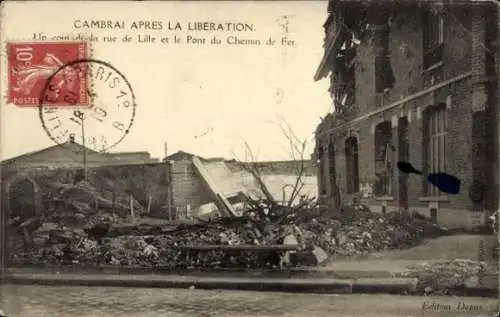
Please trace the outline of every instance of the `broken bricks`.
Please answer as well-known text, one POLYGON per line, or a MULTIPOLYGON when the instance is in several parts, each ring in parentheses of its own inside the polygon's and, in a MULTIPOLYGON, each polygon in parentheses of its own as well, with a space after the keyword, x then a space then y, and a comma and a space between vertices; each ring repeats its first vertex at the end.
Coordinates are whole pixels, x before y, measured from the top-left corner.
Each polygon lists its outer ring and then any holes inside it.
MULTIPOLYGON (((342 212, 339 217, 324 217, 308 211, 309 205, 298 208, 281 208, 264 219, 246 216, 250 210, 240 218, 227 218, 188 224, 117 224, 112 226, 103 242, 106 255, 99 260, 110 265, 155 266, 174 268, 200 268, 208 269, 234 267, 247 268, 280 267, 287 267, 299 265, 318 265, 325 262, 328 257, 349 256, 411 246, 410 240, 417 241, 436 230, 427 218, 406 216, 389 213, 385 215, 355 210, 349 219, 342 218, 342 212), (297 245, 297 252, 268 248, 274 245, 297 245), (203 249, 189 249, 189 246, 207 247, 203 249)), ((46 252, 24 255, 24 262, 46 263, 61 256, 62 244, 68 244, 72 240, 72 252, 65 252, 75 260, 85 265, 95 265, 97 257, 97 247, 89 244, 86 238, 79 242, 70 229, 65 228, 53 232, 49 244, 58 245, 54 249, 46 248, 46 252)))

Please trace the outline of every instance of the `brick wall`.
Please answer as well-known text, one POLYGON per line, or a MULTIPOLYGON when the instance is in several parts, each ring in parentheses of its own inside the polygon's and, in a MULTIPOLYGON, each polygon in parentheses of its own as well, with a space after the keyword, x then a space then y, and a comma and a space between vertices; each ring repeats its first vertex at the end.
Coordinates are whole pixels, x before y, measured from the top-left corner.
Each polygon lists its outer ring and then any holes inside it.
MULTIPOLYGON (((213 201, 214 197, 210 190, 199 176, 190 160, 180 160, 175 162, 171 165, 172 175, 172 187, 173 205, 179 208, 184 208, 188 205, 193 209, 213 201)), ((260 162, 251 164, 257 164, 264 181, 269 187, 270 192, 279 200, 282 196, 282 188, 284 184, 294 183, 298 163, 294 161, 285 161, 281 162, 260 162)), ((314 174, 316 173, 315 164, 308 160, 304 162, 305 166, 305 172, 303 180, 306 184, 302 192, 312 197, 317 195, 316 188, 312 188, 311 184, 316 182, 313 174, 311 171, 314 166, 314 174)), ((235 173, 241 171, 240 163, 230 162, 225 163, 235 173)))
MULTIPOLYGON (((292 160, 288 161, 264 161, 249 163, 242 163, 249 166, 252 166, 258 169, 262 174, 275 175, 294 175, 298 174, 298 171, 302 170, 303 175, 309 176, 313 176, 317 174, 316 166, 316 162, 313 160, 292 160)), ((241 163, 231 162, 226 162, 227 166, 232 169, 238 170, 241 163)))
MULTIPOLYGON (((468 195, 468 189, 474 177, 484 179, 485 171, 492 172, 492 161, 496 160, 491 142, 483 142, 481 148, 479 140, 493 140, 494 122, 487 120, 485 115, 473 115, 473 107, 481 96, 473 95, 474 79, 458 81, 430 93, 387 110, 367 117, 345 128, 335 130, 318 140, 327 149, 328 138, 334 142, 335 149, 336 179, 344 202, 350 199, 346 192, 346 176, 345 139, 351 135, 357 136, 359 151, 359 177, 360 185, 373 185, 374 175, 374 128, 379 122, 387 121, 392 123, 393 144, 397 146, 398 126, 397 122, 400 117, 407 117, 409 121, 410 162, 419 169, 423 163, 422 111, 429 105, 448 102, 447 117, 446 172, 456 175, 462 182, 462 189, 459 195, 448 196, 447 202, 431 198, 423 199, 426 195, 423 191, 424 182, 421 177, 413 175, 408 178, 408 203, 411 209, 428 214, 430 204, 437 204, 439 208, 438 221, 443 221, 454 226, 467 226, 468 211, 473 207, 468 195)), ((362 41, 357 51, 356 78, 356 103, 349 114, 343 116, 343 123, 375 111, 436 84, 474 70, 484 69, 484 51, 485 29, 484 14, 490 9, 474 5, 472 14, 467 6, 451 7, 451 14, 445 15, 443 65, 432 71, 423 71, 422 28, 416 12, 402 10, 400 15, 394 18, 391 26, 390 49, 391 64, 396 78, 395 86, 386 93, 376 96, 375 91, 373 40, 362 41), (435 75, 435 82, 431 83, 431 75, 435 75)), ((394 165, 393 176, 393 199, 377 200, 369 198, 365 201, 375 206, 385 206, 389 209, 398 209, 398 170, 394 165)), ((393 156, 393 162, 397 161, 399 150, 396 146, 393 156)))
POLYGON ((126 152, 122 153, 114 153, 106 154, 113 160, 117 162, 114 164, 139 164, 158 163, 160 159, 155 159, 151 158, 150 153, 146 152, 126 152))
POLYGON ((182 160, 180 161, 175 161, 171 166, 172 188, 172 193, 173 205, 179 208, 185 208, 188 204, 191 208, 195 208, 201 205, 211 202, 213 198, 211 193, 202 180, 197 174, 191 161, 187 160, 182 160))

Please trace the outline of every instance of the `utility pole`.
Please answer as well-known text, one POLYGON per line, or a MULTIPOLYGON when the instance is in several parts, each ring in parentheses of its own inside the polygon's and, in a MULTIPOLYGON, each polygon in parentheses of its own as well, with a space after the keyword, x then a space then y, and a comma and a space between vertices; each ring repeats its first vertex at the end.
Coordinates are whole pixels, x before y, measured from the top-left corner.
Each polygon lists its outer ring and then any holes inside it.
POLYGON ((168 146, 166 141, 164 144, 164 158, 166 171, 167 193, 167 206, 168 220, 173 222, 174 218, 172 212, 172 185, 173 187, 172 180, 172 169, 173 161, 171 161, 167 159, 168 155, 168 146))
POLYGON ((84 117, 82 117, 82 126, 81 124, 82 132, 81 130, 82 135, 83 143, 82 141, 83 149, 83 162, 84 176, 84 180, 86 184, 87 180, 87 151, 85 137, 85 130, 84 126, 85 120, 84 122, 84 117))

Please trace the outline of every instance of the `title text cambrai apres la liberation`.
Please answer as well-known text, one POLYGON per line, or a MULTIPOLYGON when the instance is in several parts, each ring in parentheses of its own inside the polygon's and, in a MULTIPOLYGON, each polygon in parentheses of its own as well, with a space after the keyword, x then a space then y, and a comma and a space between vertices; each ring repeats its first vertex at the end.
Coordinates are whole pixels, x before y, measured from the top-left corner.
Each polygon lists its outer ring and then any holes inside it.
POLYGON ((254 24, 239 22, 223 22, 201 21, 195 21, 182 23, 178 21, 134 21, 112 20, 73 20, 73 27, 76 29, 114 29, 147 30, 154 30, 163 31, 161 30, 181 31, 185 30, 190 31, 205 31, 212 32, 216 31, 245 32, 251 32, 256 30, 254 24))
MULTIPOLYGON (((212 39, 203 37, 200 35, 187 35, 185 39, 184 43, 189 44, 222 44, 221 40, 215 37, 214 33, 223 32, 233 33, 228 35, 224 42, 231 45, 260 45, 262 44, 273 45, 277 42, 285 46, 295 46, 295 41, 286 37, 276 40, 269 38, 265 40, 247 36, 235 35, 234 32, 248 34, 257 30, 253 23, 237 22, 192 21, 188 22, 147 20, 128 21, 122 20, 98 20, 78 19, 73 21, 73 25, 74 29, 85 32, 85 30, 119 30, 158 31, 187 32, 201 32, 212 33, 212 39)), ((137 34, 137 42, 142 43, 181 43, 178 33, 174 33, 172 38, 166 37, 159 37, 154 34, 137 34)), ((104 37, 105 42, 115 42, 119 39, 115 36, 104 37)), ((34 34, 34 39, 38 39, 45 40, 44 34, 34 34)), ((127 35, 121 42, 131 42, 132 38, 127 35)), ((57 37, 52 39, 68 39, 66 37, 61 38, 57 37)), ((91 40, 98 40, 92 36, 91 40)), ((80 39, 70 37, 69 39, 80 39)))

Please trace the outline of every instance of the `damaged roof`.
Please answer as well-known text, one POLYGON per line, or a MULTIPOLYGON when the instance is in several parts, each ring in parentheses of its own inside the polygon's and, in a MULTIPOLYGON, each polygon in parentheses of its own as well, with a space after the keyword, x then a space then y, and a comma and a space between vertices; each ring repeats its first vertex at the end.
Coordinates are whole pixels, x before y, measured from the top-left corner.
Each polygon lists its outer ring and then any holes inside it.
MULTIPOLYGON (((157 161, 157 159, 150 159, 150 153, 146 151, 126 152, 113 152, 109 153, 105 152, 98 152, 75 142, 69 141, 63 144, 58 144, 45 148, 33 151, 3 160, 0 163, 3 166, 22 160, 30 160, 35 159, 38 155, 53 151, 56 151, 60 149, 64 149, 67 157, 72 157, 76 160, 79 160, 83 153, 85 151, 89 158, 96 159, 103 162, 113 162, 111 161, 119 162, 123 159, 134 158, 137 156, 143 156, 143 158, 152 162, 157 161)), ((55 161, 52 163, 56 164, 59 162, 55 161)))
POLYGON ((404 10, 405 6, 428 6, 433 4, 440 5, 455 5, 486 4, 495 4, 495 2, 490 0, 412 0, 330 0, 328 3, 328 16, 323 26, 325 30, 324 49, 324 53, 314 75, 314 81, 318 81, 326 77, 332 70, 332 57, 333 53, 339 50, 342 45, 340 37, 342 30, 346 28, 346 21, 355 19, 357 14, 356 8, 361 9, 361 12, 380 13, 375 9, 383 7, 387 8, 391 11, 404 10), (348 14, 343 14, 343 10, 349 6, 348 14))

